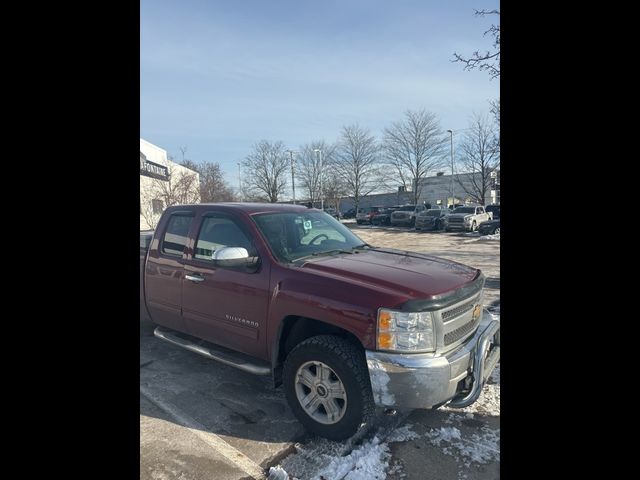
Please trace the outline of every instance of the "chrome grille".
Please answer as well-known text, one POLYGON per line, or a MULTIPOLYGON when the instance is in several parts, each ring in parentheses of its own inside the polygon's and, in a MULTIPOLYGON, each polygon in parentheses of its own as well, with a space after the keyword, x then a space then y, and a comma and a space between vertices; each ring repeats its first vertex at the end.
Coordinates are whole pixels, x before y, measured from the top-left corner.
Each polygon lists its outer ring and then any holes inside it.
POLYGON ((476 325, 476 323, 472 318, 470 321, 458 328, 444 335, 444 340, 445 346, 449 345, 459 340, 471 332, 472 332, 476 325))
POLYGON ((453 218, 448 219, 449 223, 462 223, 464 222, 464 218, 457 217, 453 217, 453 218))
POLYGON ((448 310, 443 311, 441 315, 442 321, 445 323, 454 319, 473 309, 474 305, 478 299, 477 296, 469 301, 463 304, 448 310))

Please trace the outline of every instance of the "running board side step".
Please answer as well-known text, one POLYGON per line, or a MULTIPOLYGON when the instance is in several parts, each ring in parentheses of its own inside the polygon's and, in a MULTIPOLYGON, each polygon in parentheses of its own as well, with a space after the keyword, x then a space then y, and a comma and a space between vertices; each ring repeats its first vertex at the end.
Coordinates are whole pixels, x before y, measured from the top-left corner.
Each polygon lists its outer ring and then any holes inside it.
POLYGON ((232 367, 257 375, 262 375, 266 376, 272 373, 270 365, 266 362, 262 362, 247 355, 214 345, 194 337, 190 340, 187 335, 160 327, 156 327, 153 334, 158 338, 198 354, 232 367), (206 346, 201 344, 206 342, 206 346))

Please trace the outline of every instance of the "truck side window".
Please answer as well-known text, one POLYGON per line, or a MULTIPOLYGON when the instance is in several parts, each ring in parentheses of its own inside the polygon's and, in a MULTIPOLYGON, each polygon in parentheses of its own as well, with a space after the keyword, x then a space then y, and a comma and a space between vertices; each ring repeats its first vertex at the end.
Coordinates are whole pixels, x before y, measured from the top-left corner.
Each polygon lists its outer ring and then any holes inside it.
POLYGON ((185 215, 172 215, 168 222, 167 228, 162 241, 162 252, 166 254, 182 256, 185 247, 187 242, 187 238, 189 230, 193 217, 185 215))
POLYGON ((240 228, 237 224, 227 217, 219 216, 209 216, 204 218, 196 243, 194 258, 204 260, 211 260, 213 252, 218 249, 225 247, 241 247, 247 249, 250 255, 255 251, 251 241, 240 228))

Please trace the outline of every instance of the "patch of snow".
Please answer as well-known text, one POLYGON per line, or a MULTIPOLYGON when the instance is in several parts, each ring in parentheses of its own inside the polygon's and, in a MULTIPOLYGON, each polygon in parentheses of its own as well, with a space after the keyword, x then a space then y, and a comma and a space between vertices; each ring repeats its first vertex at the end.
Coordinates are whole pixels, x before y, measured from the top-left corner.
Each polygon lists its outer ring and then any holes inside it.
MULTIPOLYGON (((404 473, 399 473, 403 465, 397 463, 390 467, 391 457, 389 443, 408 441, 422 437, 412 430, 412 425, 408 424, 398 428, 391 426, 382 426, 376 429, 374 436, 365 441, 360 445, 355 445, 359 442, 352 437, 344 442, 334 442, 320 438, 314 438, 305 446, 296 443, 296 452, 284 459, 279 466, 282 471, 289 472, 289 477, 310 480, 385 480, 387 472, 397 474, 402 477, 404 473)), ((278 476, 267 480, 281 480, 278 476)))
POLYGON ((454 427, 444 427, 431 431, 426 434, 432 444, 442 448, 443 452, 449 455, 460 456, 465 466, 469 467, 472 462, 481 464, 485 464, 495 460, 500 461, 500 452, 499 447, 500 437, 499 430, 493 430, 485 426, 481 430, 481 434, 473 434, 469 439, 463 438, 459 430, 454 427))
POLYGON ((355 449, 349 454, 343 457, 334 458, 327 466, 313 477, 314 480, 326 479, 345 480, 384 480, 386 477, 385 471, 389 466, 388 462, 391 456, 387 443, 380 443, 380 439, 377 435, 359 447, 355 449))
POLYGON ((493 235, 488 235, 482 236, 477 239, 480 241, 484 241, 495 240, 500 241, 500 234, 491 234, 493 235))
POLYGON ((432 432, 427 433, 427 437, 428 436, 433 439, 436 439, 436 443, 440 444, 438 443, 441 441, 451 441, 455 439, 460 439, 461 435, 460 431, 455 427, 442 427, 432 432))
MULTIPOLYGON (((289 474, 281 467, 279 466, 275 466, 277 467, 271 467, 269 470, 269 474, 267 478, 267 480, 289 480, 290 478, 289 474)), ((299 480, 294 477, 293 476, 293 480, 299 480)))
POLYGON ((396 429, 386 438, 387 442, 403 442, 415 439, 421 436, 415 432, 411 430, 412 425, 406 425, 402 427, 396 429))
MULTIPOLYGON (((476 236, 476 238, 472 238, 468 240, 465 240, 464 243, 467 243, 479 241, 500 241, 500 234, 494 234, 492 235, 476 236)), ((471 234, 466 234, 469 235, 471 234)))

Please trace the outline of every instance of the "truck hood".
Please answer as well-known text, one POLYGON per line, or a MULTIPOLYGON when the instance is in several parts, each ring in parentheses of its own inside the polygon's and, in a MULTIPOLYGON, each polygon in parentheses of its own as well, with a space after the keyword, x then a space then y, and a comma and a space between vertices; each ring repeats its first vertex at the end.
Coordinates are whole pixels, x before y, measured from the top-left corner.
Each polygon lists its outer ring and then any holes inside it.
POLYGON ((420 299, 427 298, 456 290, 476 279, 481 274, 480 270, 451 261, 429 255, 392 249, 373 248, 350 254, 339 253, 307 259, 301 268, 309 271, 341 278, 347 281, 367 285, 374 289, 381 289, 405 296, 409 299, 420 299))
POLYGON ((464 218, 473 216, 473 214, 469 213, 464 214, 460 213, 456 214, 451 214, 447 217, 452 218, 464 218))

